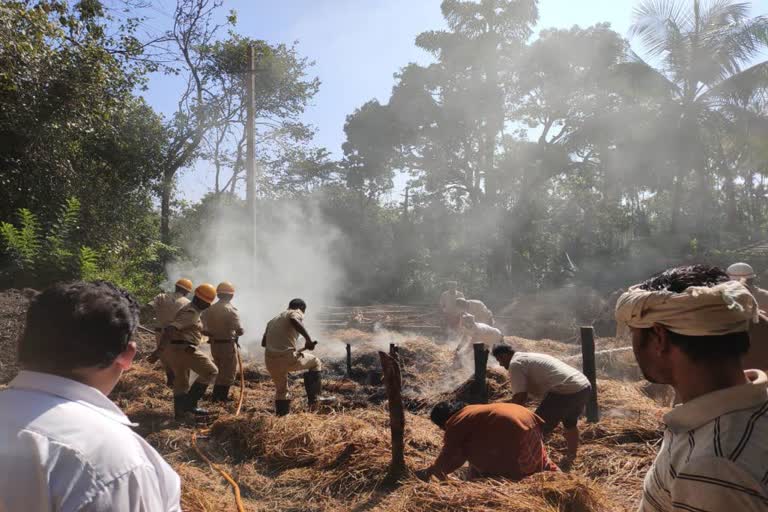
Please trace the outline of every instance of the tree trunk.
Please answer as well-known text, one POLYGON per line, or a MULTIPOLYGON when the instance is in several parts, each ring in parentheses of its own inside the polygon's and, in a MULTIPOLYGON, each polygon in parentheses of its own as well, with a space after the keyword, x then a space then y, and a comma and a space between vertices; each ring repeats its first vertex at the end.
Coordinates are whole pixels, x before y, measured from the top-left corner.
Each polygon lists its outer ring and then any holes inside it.
POLYGON ((176 172, 166 171, 163 179, 161 195, 161 224, 160 229, 161 241, 165 244, 170 245, 171 241, 170 228, 170 202, 173 189, 173 178, 176 172))

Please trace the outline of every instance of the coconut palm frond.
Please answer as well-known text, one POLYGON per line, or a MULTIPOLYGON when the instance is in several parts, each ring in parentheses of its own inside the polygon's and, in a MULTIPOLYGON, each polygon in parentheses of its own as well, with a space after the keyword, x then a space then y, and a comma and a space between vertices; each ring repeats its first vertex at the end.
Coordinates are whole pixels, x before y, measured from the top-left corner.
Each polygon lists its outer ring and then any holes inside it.
POLYGON ((722 69, 720 78, 725 78, 740 71, 743 64, 752 60, 764 47, 768 46, 768 17, 763 16, 740 22, 735 24, 714 28, 706 33, 703 43, 708 54, 722 69))
POLYGON ((661 72, 648 63, 633 51, 630 50, 626 61, 618 64, 613 68, 615 77, 626 87, 636 92, 641 92, 650 96, 657 97, 665 97, 669 98, 679 96, 681 92, 680 88, 671 80, 661 72))
POLYGON ((682 33, 688 30, 692 23, 693 19, 692 13, 688 11, 682 3, 675 0, 645 0, 633 11, 633 22, 630 28, 630 35, 639 37, 650 55, 659 56, 670 50, 668 44, 671 33, 682 33))
POLYGON ((733 0, 717 0, 705 4, 703 9, 700 13, 699 21, 702 33, 704 32, 721 27, 740 23, 748 18, 750 11, 750 6, 749 2, 742 2, 734 3, 733 0))
POLYGON ((718 103, 726 103, 735 101, 742 104, 746 103, 760 92, 768 90, 768 61, 766 61, 752 66, 718 83, 702 94, 702 100, 718 103))

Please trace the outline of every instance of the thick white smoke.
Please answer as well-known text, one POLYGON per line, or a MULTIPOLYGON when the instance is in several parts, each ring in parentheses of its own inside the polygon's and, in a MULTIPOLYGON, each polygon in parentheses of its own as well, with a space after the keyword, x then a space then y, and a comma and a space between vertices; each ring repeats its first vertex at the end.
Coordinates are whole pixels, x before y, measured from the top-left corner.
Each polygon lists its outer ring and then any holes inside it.
POLYGON ((331 250, 335 244, 343 243, 343 237, 339 230, 325 222, 316 204, 305 201, 279 200, 261 208, 255 220, 255 252, 250 247, 250 222, 243 210, 219 205, 215 208, 213 216, 202 223, 204 227, 193 247, 187 247, 188 253, 197 255, 200 263, 180 262, 169 265, 167 270, 170 283, 182 276, 191 278, 195 285, 206 282, 216 285, 222 281, 231 281, 236 289, 234 303, 240 313, 245 334, 240 341, 242 348, 252 356, 261 357, 260 342, 267 321, 286 308, 291 299, 301 297, 308 303, 306 324, 312 337, 317 326, 315 320, 321 306, 333 303, 343 279, 343 269, 334 260, 331 250))

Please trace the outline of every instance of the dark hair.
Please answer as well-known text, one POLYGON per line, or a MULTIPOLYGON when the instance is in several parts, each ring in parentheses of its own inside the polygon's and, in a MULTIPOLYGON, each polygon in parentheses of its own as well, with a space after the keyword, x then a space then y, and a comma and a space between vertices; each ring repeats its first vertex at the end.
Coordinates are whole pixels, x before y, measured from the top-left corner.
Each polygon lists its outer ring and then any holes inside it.
POLYGON ((492 351, 492 355, 497 358, 502 355, 514 355, 515 351, 510 346, 502 344, 498 344, 493 347, 492 351))
POLYGON ((449 419, 455 414, 461 410, 467 405, 465 402, 456 400, 457 401, 444 401, 435 405, 431 412, 430 417, 433 423, 435 423, 438 427, 443 428, 449 419))
POLYGON ((639 289, 650 291, 668 291, 676 293, 680 293, 689 287, 694 286, 702 286, 711 287, 729 281, 730 279, 725 271, 718 267, 698 264, 696 265, 682 266, 669 269, 655 275, 650 278, 639 285, 639 289))
POLYGON ((18 343, 18 361, 26 369, 65 375, 77 368, 96 367, 107 367, 126 349, 139 320, 139 305, 129 293, 108 282, 77 282, 57 284, 43 291, 32 300, 27 313, 25 330, 18 343))
MULTIPOLYGON (((687 336, 667 330, 670 343, 676 346, 693 361, 699 363, 715 363, 727 360, 739 359, 749 351, 750 341, 748 331, 712 336, 687 336)), ((643 333, 641 342, 645 343, 653 328, 642 329, 643 333)))
POLYGON ((296 298, 291 300, 289 304, 288 309, 295 310, 297 309, 302 311, 306 311, 307 306, 305 301, 300 298, 296 298))
POLYGON ((180 293, 184 295, 188 295, 190 292, 190 291, 180 286, 176 286, 175 288, 175 292, 180 293))

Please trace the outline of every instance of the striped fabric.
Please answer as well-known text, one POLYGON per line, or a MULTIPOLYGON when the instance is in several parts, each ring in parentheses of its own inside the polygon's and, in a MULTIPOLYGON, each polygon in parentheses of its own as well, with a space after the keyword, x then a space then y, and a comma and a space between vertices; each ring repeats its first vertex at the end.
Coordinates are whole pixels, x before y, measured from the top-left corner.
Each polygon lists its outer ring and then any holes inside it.
POLYGON ((750 370, 745 372, 751 383, 722 390, 699 397, 674 409, 664 417, 666 428, 663 443, 656 460, 646 476, 643 497, 639 508, 641 512, 689 511, 694 512, 735 512, 768 511, 768 377, 762 371, 750 370))

